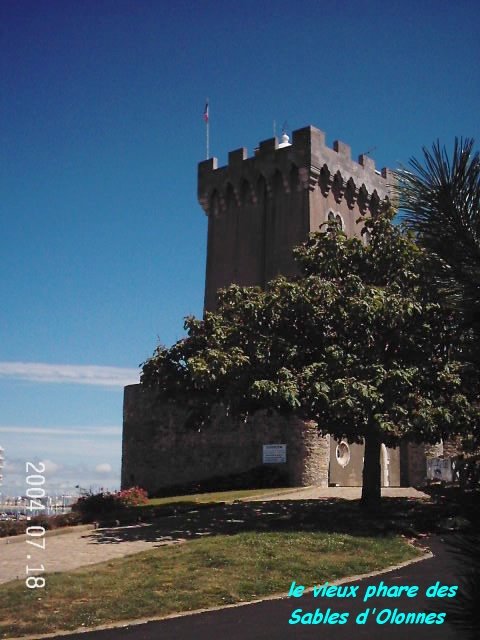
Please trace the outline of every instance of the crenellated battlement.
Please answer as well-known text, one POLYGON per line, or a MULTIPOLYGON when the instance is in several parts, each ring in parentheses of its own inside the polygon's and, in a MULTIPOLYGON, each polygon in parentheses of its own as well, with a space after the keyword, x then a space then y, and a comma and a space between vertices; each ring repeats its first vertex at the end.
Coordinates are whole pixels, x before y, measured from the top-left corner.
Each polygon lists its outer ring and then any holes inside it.
POLYGON ((337 220, 348 237, 355 236, 364 240, 360 218, 377 214, 382 202, 390 199, 390 186, 394 181, 388 170, 376 171, 374 161, 363 153, 356 163, 351 157, 351 148, 337 139, 331 148, 326 145, 324 132, 311 126, 293 132, 291 144, 286 135, 279 144, 277 137, 262 141, 251 158, 244 147, 230 152, 227 165, 219 168, 216 157, 198 164, 198 198, 208 217, 208 234, 205 307, 209 311, 216 307, 217 291, 234 283, 246 286, 264 286, 279 274, 291 277, 299 272, 291 250, 306 240, 309 233, 317 231, 329 220, 337 220))
POLYGON ((215 157, 198 164, 198 199, 207 216, 211 213, 212 203, 215 199, 221 210, 225 210, 228 198, 240 206, 247 201, 254 204, 258 197, 258 188, 265 188, 267 194, 271 196, 276 185, 281 185, 286 194, 293 190, 320 191, 326 198, 330 192, 339 204, 344 198, 351 210, 358 203, 360 212, 375 209, 379 203, 389 198, 393 178, 389 170, 376 171, 373 159, 363 153, 356 162, 352 160, 350 146, 340 141, 334 141, 332 148, 326 145, 324 132, 312 126, 293 131, 291 144, 279 143, 276 137, 261 142, 252 157, 248 157, 247 148, 240 148, 229 153, 227 166, 219 167, 215 157))

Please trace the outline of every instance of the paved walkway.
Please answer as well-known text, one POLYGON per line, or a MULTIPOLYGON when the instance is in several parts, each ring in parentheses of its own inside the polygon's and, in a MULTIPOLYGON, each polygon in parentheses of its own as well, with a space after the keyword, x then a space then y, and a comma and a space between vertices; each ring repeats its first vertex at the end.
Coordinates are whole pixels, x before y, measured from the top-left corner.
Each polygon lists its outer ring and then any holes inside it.
MULTIPOLYGON (((361 487, 305 487, 269 497, 259 497, 257 501, 280 500, 294 500, 335 498, 337 499, 358 500, 361 496, 361 487)), ((430 499, 429 495, 412 487, 393 487, 391 488, 382 488, 381 493, 382 497, 388 497, 397 498, 403 497, 425 499, 430 499)))
MULTIPOLYGON (((239 505, 230 507, 231 514, 224 508, 201 510, 193 507, 189 512, 161 518, 156 523, 93 530, 92 528, 80 527, 52 533, 45 536, 45 551, 27 543, 26 535, 9 538, 0 538, 0 584, 19 579, 23 579, 28 575, 25 568, 43 564, 45 573, 70 571, 75 569, 170 544, 179 543, 205 535, 213 535, 217 533, 233 533, 243 526, 248 526, 248 519, 253 514, 238 513, 243 508, 239 505)), ((340 487, 324 488, 313 487, 299 489, 269 498, 258 498, 255 502, 276 501, 278 511, 280 502, 293 500, 338 499, 359 499, 361 488, 348 488, 340 487)), ((382 495, 389 497, 404 497, 429 498, 426 494, 411 488, 382 489, 382 495)), ((268 517, 276 517, 275 510, 269 509, 269 513, 262 517, 267 527, 268 517)), ((257 509, 253 509, 256 520, 260 514, 257 509)), ((35 541, 39 539, 29 537, 28 540, 35 541)))
MULTIPOLYGON (((0 538, 0 583, 5 583, 17 579, 23 579, 27 576, 26 565, 35 566, 44 565, 46 573, 70 571, 86 565, 90 565, 136 553, 166 544, 171 544, 173 540, 167 536, 160 536, 158 540, 143 539, 142 533, 146 529, 151 529, 152 525, 138 525, 127 527, 120 527, 113 529, 87 529, 81 527, 79 532, 76 527, 68 531, 45 536, 45 551, 28 544, 25 536, 21 536, 9 538, 0 538), (102 544, 108 535, 111 544, 102 544), (31 555, 30 561, 26 555, 31 555)), ((27 540, 39 540, 30 537, 27 540)))

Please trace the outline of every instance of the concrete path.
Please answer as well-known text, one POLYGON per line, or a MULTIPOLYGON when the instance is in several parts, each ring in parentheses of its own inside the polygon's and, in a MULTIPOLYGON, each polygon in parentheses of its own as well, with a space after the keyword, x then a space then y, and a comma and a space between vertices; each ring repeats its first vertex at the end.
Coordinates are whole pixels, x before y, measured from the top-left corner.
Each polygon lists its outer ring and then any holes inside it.
MULTIPOLYGON (((278 495, 257 498, 258 501, 281 500, 300 500, 323 499, 335 499, 358 500, 361 496, 361 487, 305 487, 295 489, 290 492, 286 492, 278 495)), ((429 495, 412 487, 393 487, 389 488, 382 488, 381 493, 382 497, 401 498, 401 497, 425 499, 430 499, 429 495)))
MULTIPOLYGON (((82 567, 125 556, 180 541, 169 536, 161 534, 152 538, 152 525, 146 524, 108 529, 96 529, 81 527, 59 532, 51 532, 57 535, 45 535, 45 551, 27 543, 26 536, 17 536, 10 538, 0 538, 0 584, 19 579, 25 579, 27 575, 25 566, 38 566, 39 562, 45 566, 45 573, 70 571, 82 567), (31 556, 30 560, 27 559, 27 554, 31 556), (149 535, 144 535, 147 530, 149 535)), ((28 540, 39 540, 29 537, 28 540)))

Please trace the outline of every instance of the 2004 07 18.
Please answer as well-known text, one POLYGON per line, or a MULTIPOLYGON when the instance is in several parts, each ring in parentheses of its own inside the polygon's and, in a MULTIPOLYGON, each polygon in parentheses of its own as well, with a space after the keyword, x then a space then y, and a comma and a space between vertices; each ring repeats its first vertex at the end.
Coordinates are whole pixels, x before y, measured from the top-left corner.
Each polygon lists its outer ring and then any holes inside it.
MULTIPOLYGON (((45 505, 39 500, 47 495, 43 486, 45 483, 45 465, 42 461, 36 464, 31 462, 26 462, 26 495, 29 503, 26 507, 26 511, 35 512, 45 509, 45 505)), ((45 527, 37 525, 27 526, 26 533, 26 543, 31 546, 27 550, 33 552, 31 547, 45 551, 45 527)), ((27 561, 26 570, 27 577, 25 583, 28 588, 33 589, 45 587, 46 582, 44 577, 38 574, 45 571, 44 565, 34 566, 30 566, 27 561), (28 575, 35 573, 37 575, 28 575)), ((32 553, 27 553, 26 557, 28 561, 32 559, 32 553)), ((27 521, 31 520, 31 515, 27 517, 27 521)), ((34 554, 38 554, 37 550, 34 554)))

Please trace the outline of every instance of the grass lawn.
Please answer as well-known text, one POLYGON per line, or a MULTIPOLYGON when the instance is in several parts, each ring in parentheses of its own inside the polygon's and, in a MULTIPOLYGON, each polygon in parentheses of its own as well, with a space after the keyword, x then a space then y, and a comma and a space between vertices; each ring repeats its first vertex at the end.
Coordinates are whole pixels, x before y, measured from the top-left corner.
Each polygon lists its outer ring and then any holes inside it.
POLYGON ((0 587, 0 638, 88 627, 137 618, 163 616, 173 613, 253 600, 263 596, 288 591, 291 581, 311 586, 343 577, 380 569, 416 557, 419 553, 398 536, 363 537, 339 533, 313 532, 260 532, 254 531, 228 536, 215 536, 153 550, 66 573, 46 574, 46 586, 41 589, 28 589, 23 581, 12 582, 0 587))
POLYGON ((215 503, 223 502, 230 503, 236 500, 241 500, 247 498, 256 498, 266 496, 274 496, 279 495, 297 490, 301 490, 301 488, 285 488, 280 488, 270 489, 266 488, 262 489, 248 489, 206 493, 149 499, 147 506, 168 506, 177 504, 188 503, 196 504, 215 503))

